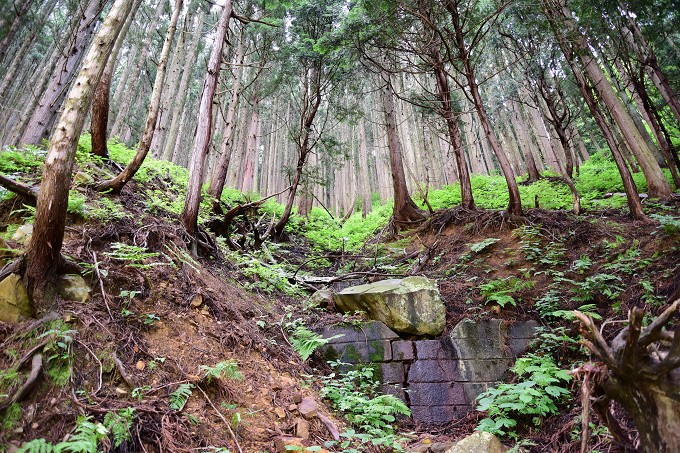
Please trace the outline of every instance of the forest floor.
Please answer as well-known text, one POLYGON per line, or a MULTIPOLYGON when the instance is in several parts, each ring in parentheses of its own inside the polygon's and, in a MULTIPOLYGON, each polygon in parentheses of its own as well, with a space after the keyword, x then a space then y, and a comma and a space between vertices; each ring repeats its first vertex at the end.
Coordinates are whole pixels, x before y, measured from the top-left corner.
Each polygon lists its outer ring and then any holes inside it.
MULTIPOLYGON (((458 208, 437 211, 424 225, 388 242, 378 228, 371 241, 356 249, 323 250, 293 230, 286 243, 267 243, 265 249, 245 255, 228 251, 222 240, 207 235, 197 258, 191 256, 171 204, 181 199, 181 192, 172 193, 171 174, 160 172, 129 184, 117 199, 89 190, 86 180, 75 187, 63 252, 85 277, 92 290, 87 301, 59 300, 59 312, 44 322, 27 321, 18 325, 0 323, 0 395, 12 396, 28 377, 30 356, 42 349, 44 356, 43 374, 34 390, 22 403, 4 404, 0 420, 0 451, 15 451, 23 442, 43 438, 52 443, 79 438, 73 430, 85 415, 108 426, 112 434, 100 443, 100 450, 120 452, 182 452, 209 451, 274 452, 274 438, 295 432, 300 399, 310 396, 340 433, 350 425, 318 396, 323 376, 331 371, 318 354, 304 362, 291 345, 287 326, 296 318, 312 329, 349 319, 332 309, 312 306, 307 301, 316 284, 303 276, 336 277, 335 288, 388 275, 424 275, 437 280, 446 306, 448 330, 464 317, 538 320, 553 336, 553 344, 542 344, 567 368, 588 359, 574 341, 579 331, 567 311, 578 308, 610 320, 603 333, 609 338, 632 306, 643 306, 653 315, 680 296, 680 201, 646 203, 647 213, 658 215, 653 222, 635 222, 620 210, 591 211, 577 217, 565 211, 527 209, 524 217, 510 220, 495 210, 466 211, 458 208)), ((561 401, 559 413, 544 420, 539 429, 520 420, 519 437, 533 442, 532 452, 580 451, 577 396, 561 401)), ((417 426, 408 418, 399 419, 399 427, 409 440, 409 448, 435 441, 455 440, 471 433, 484 414, 477 412, 447 426, 417 426)), ((31 222, 31 209, 16 198, 6 198, 0 205, 0 225, 5 229, 5 260, 22 253, 25 239, 15 234, 20 225, 31 222)), ((333 438, 327 424, 312 418, 308 444, 321 446, 333 438)), ((590 440, 591 450, 616 451, 605 431, 595 429, 590 440)), ((364 444, 357 451, 388 451, 364 444)), ((94 174, 100 169, 80 165, 94 174)))

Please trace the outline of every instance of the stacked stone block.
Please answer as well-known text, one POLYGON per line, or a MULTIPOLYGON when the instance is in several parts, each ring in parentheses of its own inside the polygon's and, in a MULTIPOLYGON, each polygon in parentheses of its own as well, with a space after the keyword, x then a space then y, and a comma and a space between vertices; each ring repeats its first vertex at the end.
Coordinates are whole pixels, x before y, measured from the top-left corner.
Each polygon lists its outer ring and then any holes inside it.
POLYGON ((415 421, 433 424, 444 424, 462 417, 474 407, 476 397, 483 391, 501 381, 516 357, 525 351, 537 326, 533 321, 515 324, 508 328, 501 320, 466 320, 461 321, 447 336, 432 340, 406 340, 401 338, 381 322, 373 321, 356 326, 333 326, 325 328, 322 335, 326 338, 340 334, 344 336, 332 340, 325 346, 324 353, 327 360, 336 360, 356 366, 364 364, 374 364, 384 392, 400 397, 409 404, 415 421))

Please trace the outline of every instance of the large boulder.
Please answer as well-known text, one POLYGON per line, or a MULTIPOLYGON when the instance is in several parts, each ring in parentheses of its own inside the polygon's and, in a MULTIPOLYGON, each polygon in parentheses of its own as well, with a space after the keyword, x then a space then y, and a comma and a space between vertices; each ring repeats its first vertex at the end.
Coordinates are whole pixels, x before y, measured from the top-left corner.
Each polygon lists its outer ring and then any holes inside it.
POLYGON ((459 441, 444 453, 504 453, 508 451, 508 448, 502 445, 500 441, 492 434, 485 432, 476 432, 471 435, 459 441))
POLYGON ((403 279, 393 279, 347 288, 334 295, 334 301, 339 310, 345 312, 364 311, 370 319, 383 322, 394 331, 408 334, 437 336, 443 333, 445 326, 445 308, 441 299, 436 281, 421 277, 408 277, 403 279))
POLYGON ((16 323, 33 316, 33 312, 27 291, 20 278, 17 274, 10 274, 0 282, 0 321, 11 323, 16 323))

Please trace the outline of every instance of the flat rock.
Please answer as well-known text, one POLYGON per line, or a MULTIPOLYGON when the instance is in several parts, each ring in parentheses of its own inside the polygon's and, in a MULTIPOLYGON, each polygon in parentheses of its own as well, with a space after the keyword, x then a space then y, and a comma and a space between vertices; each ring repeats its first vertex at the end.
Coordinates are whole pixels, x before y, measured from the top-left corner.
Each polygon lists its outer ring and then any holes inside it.
POLYGON ((0 282, 0 321, 11 323, 16 323, 33 316, 33 311, 27 291, 20 277, 16 274, 10 274, 0 282))
POLYGON ((402 279, 395 279, 385 280, 369 284, 349 287, 334 295, 334 301, 339 310, 344 312, 364 311, 370 319, 380 321, 396 332, 418 335, 426 335, 437 336, 444 332, 445 324, 445 308, 440 296, 436 281, 421 277, 409 277, 402 279))
POLYGON ((298 411, 304 418, 308 420, 317 416, 318 408, 317 403, 316 403, 313 398, 309 397, 304 397, 298 406, 298 411))
POLYGON ((295 433, 297 437, 304 439, 308 439, 310 435, 310 425, 308 421, 299 417, 294 420, 295 424, 295 433))
POLYGON ((444 453, 504 453, 508 451, 508 448, 502 445, 498 438, 492 434, 478 431, 467 437, 459 441, 444 453))

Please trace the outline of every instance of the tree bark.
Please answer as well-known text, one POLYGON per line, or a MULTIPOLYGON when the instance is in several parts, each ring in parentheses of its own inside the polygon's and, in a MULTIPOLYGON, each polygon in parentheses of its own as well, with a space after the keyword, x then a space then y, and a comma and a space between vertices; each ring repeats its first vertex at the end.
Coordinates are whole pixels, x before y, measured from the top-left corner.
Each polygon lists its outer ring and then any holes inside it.
POLYGON ((91 117, 91 150, 93 155, 108 159, 107 137, 109 110, 109 100, 111 81, 120 49, 130 27, 134 20, 135 13, 141 4, 142 0, 136 0, 117 39, 105 69, 101 77, 94 94, 91 117))
POLYGON ((201 188, 203 182, 205 161, 209 148, 212 132, 213 110, 213 101, 218 81, 225 39, 232 13, 232 0, 226 0, 217 28, 204 82, 199 109, 198 123, 193 147, 193 151, 189 169, 189 179, 184 209, 180 219, 190 237, 195 238, 198 230, 198 213, 200 204, 201 188))
POLYGON ((243 75, 243 65, 245 53, 245 48, 242 37, 239 41, 237 49, 236 63, 237 67, 232 88, 231 97, 226 116, 222 140, 220 145, 219 158, 218 162, 212 176, 210 186, 208 192, 211 197, 218 200, 220 199, 224 188, 231 158, 234 135, 234 128, 237 110, 241 93, 241 79, 243 75))
POLYGON ((447 74, 444 68, 444 62, 438 48, 431 53, 432 67, 435 73, 439 99, 441 104, 441 113, 446 123, 449 137, 456 161, 461 190, 461 206, 467 209, 475 209, 475 205, 472 190, 469 169, 465 157, 461 135, 458 125, 458 119, 453 110, 453 104, 451 98, 451 92, 447 74))
POLYGON ((182 113, 185 106, 188 95, 188 86, 196 61, 198 47, 202 37, 202 30, 205 13, 201 7, 195 19, 195 26, 192 39, 189 45, 188 55, 186 59, 186 66, 183 73, 177 93, 178 97, 173 104, 173 110, 171 114, 171 124, 169 129, 168 136, 161 155, 164 160, 171 160, 176 144, 180 126, 182 113))
POLYGON ((141 138, 137 152, 132 160, 122 172, 114 178, 100 183, 97 188, 100 191, 109 191, 114 194, 119 193, 130 179, 132 179, 143 163, 149 151, 153 136, 163 92, 163 88, 168 59, 179 17, 183 4, 183 0, 175 0, 174 6, 170 23, 165 38, 159 61, 151 97, 151 100, 144 131, 141 138))
MULTIPOLYGON (((566 6, 565 0, 558 0, 559 7, 553 7, 555 14, 560 14, 560 21, 569 34, 571 44, 575 53, 579 56, 585 71, 619 128, 629 148, 636 158, 647 182, 649 195, 656 198, 668 198, 672 192, 670 186, 657 161, 653 151, 649 148, 620 100, 617 96, 591 51, 585 38, 579 30, 571 17, 571 12, 566 6)), ((546 3, 550 0, 542 0, 546 3)))
POLYGON ((136 90, 151 48, 154 34, 158 28, 158 24, 165 11, 166 0, 159 0, 155 9, 156 13, 148 30, 144 41, 142 45, 142 50, 135 65, 128 87, 122 87, 123 91, 120 101, 118 111, 111 130, 113 135, 124 136, 126 128, 123 124, 127 118, 130 107, 133 103, 133 97, 136 90))
POLYGON ((88 51, 78 75, 68 94, 63 111, 51 140, 51 145, 47 155, 37 202, 34 232, 27 253, 27 267, 25 275, 26 286, 33 298, 36 311, 40 312, 52 303, 51 294, 43 290, 48 289, 52 290, 63 241, 69 190, 77 144, 92 98, 94 89, 104 69, 106 62, 124 22, 133 4, 133 0, 116 0, 88 51))
POLYGON ((501 171, 506 181, 509 196, 508 213, 514 215, 522 215, 521 199, 515 176, 507 156, 501 147, 497 137, 492 127, 479 91, 475 73, 471 59, 471 53, 466 42, 464 31, 457 5, 451 0, 446 0, 445 6, 450 15, 455 35, 455 42, 463 68, 464 75, 468 83, 468 89, 485 135, 500 166, 501 171))
POLYGON ((383 71, 382 78, 384 85, 381 91, 385 119, 387 139, 390 161, 390 165, 393 187, 394 205, 392 218, 396 232, 408 228, 425 219, 426 215, 413 201, 409 193, 404 172, 401 143, 399 139, 395 109, 393 89, 388 71, 383 71))
POLYGON ((47 138, 63 104, 77 70, 91 40, 99 16, 107 1, 103 0, 90 0, 80 17, 75 35, 72 40, 67 52, 62 54, 56 66, 59 70, 52 74, 48 87, 42 95, 37 108, 32 114, 24 132, 19 140, 19 144, 39 144, 42 139, 47 138))
POLYGON ((625 160, 620 150, 612 129, 607 121, 603 112, 596 100, 591 87, 590 87, 584 74, 576 64, 575 56, 566 38, 562 33, 562 24, 550 0, 542 0, 545 13, 567 62, 571 68, 579 88, 593 117, 600 128, 609 146, 621 176, 631 216, 639 220, 646 220, 635 183, 626 164, 625 160))

